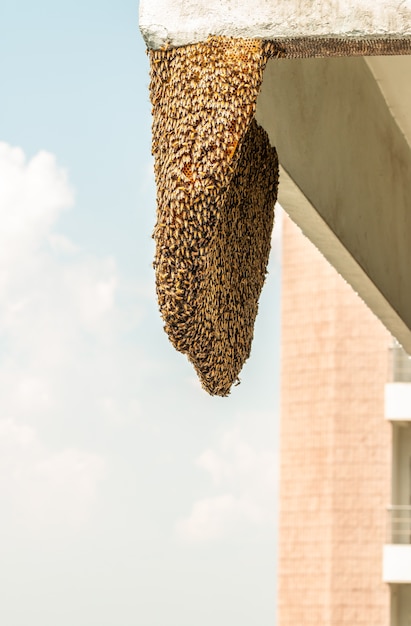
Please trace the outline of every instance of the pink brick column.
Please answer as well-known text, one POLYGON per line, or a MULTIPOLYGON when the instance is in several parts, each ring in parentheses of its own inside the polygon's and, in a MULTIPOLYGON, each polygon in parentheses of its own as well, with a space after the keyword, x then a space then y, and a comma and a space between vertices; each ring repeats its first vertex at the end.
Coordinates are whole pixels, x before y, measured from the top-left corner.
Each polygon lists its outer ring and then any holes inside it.
POLYGON ((389 626, 389 589, 382 581, 382 548, 385 538, 385 509, 390 500, 391 468, 391 430, 384 418, 384 386, 387 376, 389 334, 379 321, 292 222, 285 216, 283 238, 281 439, 278 626, 389 626))

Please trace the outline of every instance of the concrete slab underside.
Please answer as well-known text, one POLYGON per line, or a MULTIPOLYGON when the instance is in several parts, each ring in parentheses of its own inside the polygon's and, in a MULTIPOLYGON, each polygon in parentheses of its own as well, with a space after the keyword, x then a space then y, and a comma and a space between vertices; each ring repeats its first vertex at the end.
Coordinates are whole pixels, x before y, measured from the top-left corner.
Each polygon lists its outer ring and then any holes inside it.
POLYGON ((276 146, 282 167, 279 200, 293 219, 365 301, 407 351, 411 351, 411 150, 403 131, 399 127, 369 67, 363 58, 334 58, 330 59, 279 59, 268 62, 257 109, 257 119, 269 133, 271 143, 276 146))

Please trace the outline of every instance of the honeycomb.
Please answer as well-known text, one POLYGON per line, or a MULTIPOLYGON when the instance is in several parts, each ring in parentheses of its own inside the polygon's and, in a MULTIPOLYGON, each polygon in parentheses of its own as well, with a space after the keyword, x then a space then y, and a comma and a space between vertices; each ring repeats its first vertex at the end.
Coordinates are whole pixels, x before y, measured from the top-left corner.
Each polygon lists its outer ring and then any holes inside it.
POLYGON ((212 395, 227 396, 250 352, 259 297, 266 275, 278 182, 278 161, 275 149, 270 146, 267 133, 253 120, 266 57, 262 41, 212 37, 205 42, 179 48, 150 51, 153 150, 157 191, 157 220, 154 228, 156 287, 160 311, 171 343, 191 361, 205 390, 212 395))

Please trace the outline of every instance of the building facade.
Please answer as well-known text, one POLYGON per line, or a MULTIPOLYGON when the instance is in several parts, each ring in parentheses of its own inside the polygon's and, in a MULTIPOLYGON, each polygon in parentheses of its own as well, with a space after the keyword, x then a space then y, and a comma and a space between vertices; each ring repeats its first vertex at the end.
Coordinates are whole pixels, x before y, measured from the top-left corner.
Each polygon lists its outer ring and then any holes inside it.
POLYGON ((392 339, 381 323, 288 217, 284 218, 283 233, 282 357, 278 618, 278 626, 348 626, 366 624, 370 626, 411 626, 411 528, 410 524, 411 484, 411 421, 410 361, 399 347, 392 348, 392 339))

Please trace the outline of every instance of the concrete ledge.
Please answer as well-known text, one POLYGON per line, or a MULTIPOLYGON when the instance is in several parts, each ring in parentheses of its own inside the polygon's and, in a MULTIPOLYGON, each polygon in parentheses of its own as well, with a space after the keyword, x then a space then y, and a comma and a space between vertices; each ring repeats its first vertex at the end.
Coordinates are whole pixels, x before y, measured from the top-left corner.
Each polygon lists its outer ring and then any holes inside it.
POLYGON ((279 201, 295 222, 353 287, 409 353, 411 349, 411 238, 411 151, 405 137, 398 127, 376 82, 364 59, 358 58, 322 59, 273 60, 268 62, 257 106, 257 119, 268 132, 272 144, 276 146, 283 171, 280 175, 279 201))
POLYGON ((383 37, 411 37, 411 0, 396 1, 390 0, 376 2, 375 0, 308 0, 304 2, 297 0, 257 0, 251 3, 240 0, 180 0, 176 3, 169 0, 140 0, 140 29, 148 47, 157 48, 165 45, 178 46, 205 40, 210 34, 237 37, 271 39, 302 37, 349 37, 354 38, 383 37))

